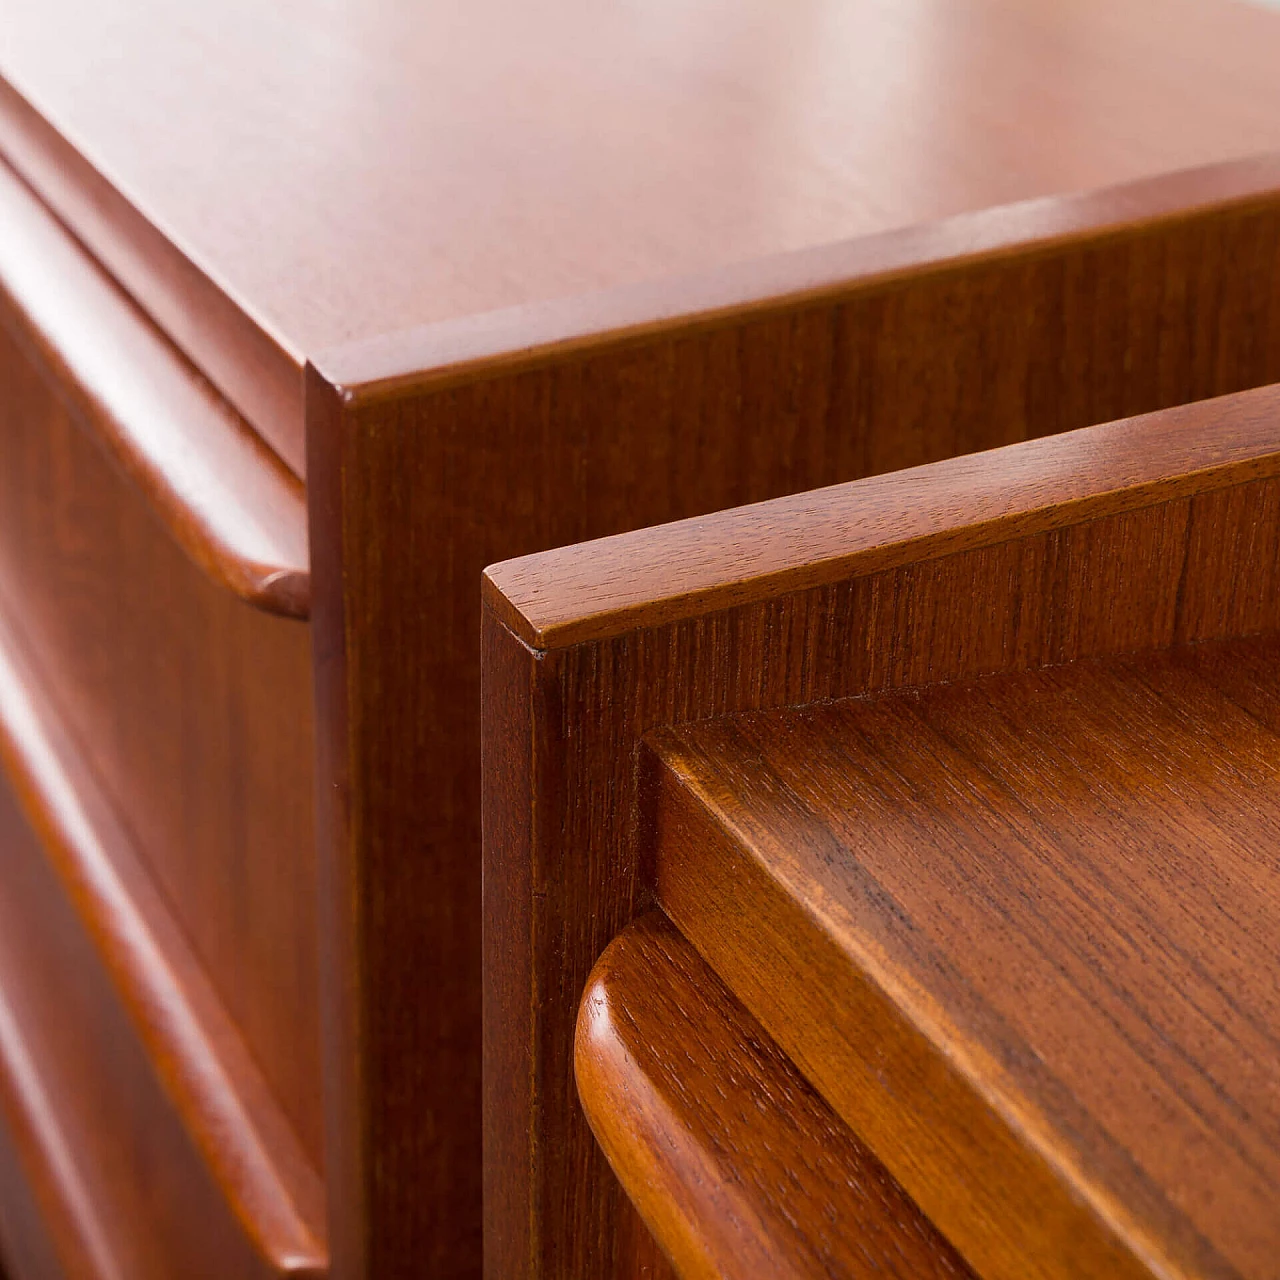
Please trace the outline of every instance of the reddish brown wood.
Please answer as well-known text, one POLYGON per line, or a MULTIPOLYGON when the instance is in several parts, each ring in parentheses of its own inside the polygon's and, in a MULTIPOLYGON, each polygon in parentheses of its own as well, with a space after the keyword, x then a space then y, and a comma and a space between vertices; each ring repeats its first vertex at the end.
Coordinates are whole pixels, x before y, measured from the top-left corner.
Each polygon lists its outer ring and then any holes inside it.
POLYGON ((811 4, 802 14, 780 3, 682 5, 673 10, 564 3, 536 13, 508 0, 454 6, 384 5, 301 12, 232 0, 181 13, 158 0, 111 6, 82 0, 8 1, 0 13, 0 146, 91 248, 295 468, 304 466, 302 362, 329 347, 439 320, 462 322, 498 310, 696 272, 1034 197, 1079 190, 1280 148, 1280 21, 1263 9, 1217 0, 1058 0, 811 4))
MULTIPOLYGON (((116 295, 73 287, 111 332, 68 357, 84 326, 12 348, 19 404, 32 421, 17 500, 0 492, 5 611, 39 654, 40 667, 312 1157, 326 1156, 337 1276, 473 1275, 480 1265, 477 574, 488 560, 1278 379, 1279 168, 1267 158, 943 222, 938 217, 1038 193, 1077 190, 1274 144, 1273 21, 1230 8, 1204 40, 1214 0, 1181 0, 1152 28, 1138 0, 1125 9, 972 0, 956 11, 818 6, 833 35, 779 61, 797 23, 786 6, 684 11, 678 30, 669 15, 571 6, 534 16, 507 5, 368 7, 304 15, 231 0, 180 15, 152 0, 117 6, 51 0, 53 8, 0 3, 0 149, 139 305, 300 475, 304 463, 302 363, 318 365, 306 405, 318 602, 314 632, 259 617, 197 579, 136 496, 162 508, 179 491, 171 471, 139 477, 136 426, 103 397, 120 384, 153 396, 178 369, 183 396, 217 406, 116 295), (32 371, 39 363, 142 484, 129 491, 91 463, 32 371), (308 641, 317 660, 320 929, 311 912, 308 641), (889 38, 866 76, 848 74, 870 45, 864 23, 889 38), (1057 78, 1064 49, 1093 69, 1057 78), (821 249, 828 240, 879 230, 871 242, 821 249), (1204 101, 1178 92, 1167 79, 1195 77, 1204 101), (922 93, 895 112, 875 92, 922 93), (110 349, 112 382, 83 362, 110 349), (1038 131, 990 128, 996 118, 1033 120, 1038 131), (1137 71, 1115 63, 1118 49, 1141 49, 1137 71), (315 934, 325 954, 323 983, 312 970, 315 934)), ((201 522, 176 506, 167 524, 199 556, 201 522)), ((606 1213, 598 1231, 633 1230, 606 1213)))
POLYGON ((973 1275, 862 1143, 845 1126, 668 920, 656 912, 634 923, 609 945, 594 969, 583 997, 577 1025, 575 1077, 587 1118, 623 1185, 685 1278, 821 1277, 969 1277, 973 1275))
MULTIPOLYGON (((1092 242, 1077 234, 1020 258, 1011 250, 940 268, 926 258, 892 276, 831 283, 826 294, 656 330, 442 378, 393 376, 368 352, 339 353, 313 377, 311 486, 319 704, 329 742, 322 747, 322 829, 330 987, 348 1002, 330 1041, 328 1076, 358 1083, 336 1092, 328 1150, 346 1152, 340 1203, 370 1215, 353 1221, 349 1237, 380 1258, 421 1257, 429 1239, 464 1238, 466 1184, 453 1173, 468 1160, 468 1089, 478 1089, 473 1060, 479 978, 472 966, 475 925, 448 904, 478 901, 475 653, 480 640, 470 572, 513 549, 532 550, 1023 437, 1265 379, 1280 360, 1273 280, 1280 264, 1280 222, 1271 201, 1247 201, 1175 218, 1135 216, 1092 242), (361 1021, 361 1006, 396 1001, 402 1014, 380 1026, 361 1021), (1258 263, 1258 272, 1209 270, 1227 248, 1258 263), (427 1093, 446 1100, 450 1126, 407 1101, 427 1093), (421 972, 448 972, 452 980, 424 994, 421 972), (1047 294, 1068 300, 1069 327, 1043 300, 1047 294), (379 380, 365 387, 357 376, 364 355, 379 380), (440 1204, 439 1236, 420 1206, 440 1204), (411 916, 392 904, 421 904, 411 916)), ((493 1175, 525 1160, 516 1086, 501 1086, 487 1168, 493 1175)), ((493 1269, 504 1278, 543 1264, 523 1253, 529 1209, 494 1216, 493 1269)))
MULTIPOLYGON (((939 558, 1255 480, 1268 480, 1280 473, 1280 386, 1269 386, 1164 412, 1083 429, 1041 441, 1034 451, 1015 446, 889 473, 859 485, 841 485, 563 548, 486 570, 485 601, 527 644, 561 648, 630 630, 673 623, 776 594, 831 584, 884 569, 939 558)), ((1271 572, 1234 543, 1217 551, 1223 560, 1219 588, 1247 589, 1232 568, 1250 562, 1254 572, 1271 572)), ((1242 518, 1235 536, 1258 536, 1242 518)))
MULTIPOLYGON (((31 1053, 7 1003, 0 997, 0 1250, 0 1274, 7 1276, 5 1258, 16 1274, 37 1280, 115 1280, 120 1275, 96 1217, 31 1053)), ((29 849, 34 844, 6 788, 0 789, 0 834, 6 850, 29 849)))
POLYGON ((176 541, 209 576, 248 602, 270 611, 303 618, 310 600, 305 499, 302 488, 199 375, 55 222, 5 165, 0 162, 0 218, 6 231, 0 241, 0 321, 15 343, 57 383, 61 397, 91 424, 94 438, 143 493, 176 541))
MULTIPOLYGON (((1274 636, 953 684, 917 693, 665 729, 655 743, 662 760, 656 823, 659 894, 838 1111, 861 1132, 986 1275, 1273 1276, 1280 1246, 1273 1207, 1280 1192, 1280 1109, 1276 1108, 1274 940, 1279 902, 1272 845, 1280 809, 1280 739, 1249 712, 1262 697, 1275 715, 1274 671, 1280 648, 1274 636)), ((1259 511, 1267 570, 1280 563, 1277 520, 1259 511)))
POLYGON ((143 1277, 325 1275, 324 1195, 319 1178, 152 882, 129 848, 129 836, 89 772, 9 631, 0 628, 0 759, 25 823, 7 820, 0 912, 0 996, 8 1013, 6 1054, 13 1066, 6 1087, 26 1121, 28 1174, 39 1195, 57 1201, 45 1220, 73 1261, 83 1253, 92 1273, 143 1277), (57 1228, 69 1221, 78 1229, 65 1240, 57 1228))
MULTIPOLYGON (((981 492, 961 485, 926 539, 905 543, 920 528, 909 504, 894 518, 886 505, 872 545, 851 527, 857 554, 844 561, 844 580, 823 579, 830 548, 820 535, 811 551, 805 528, 866 493, 870 511, 885 482, 870 480, 770 512, 725 514, 723 531, 769 528, 774 550, 790 547, 790 569, 777 554, 757 581, 754 541, 733 542, 721 584, 705 583, 706 613, 656 600, 652 611, 618 612, 611 630, 601 624, 595 592, 561 570, 583 562, 580 551, 551 552, 491 571, 493 580, 514 582, 543 616, 560 620, 544 648, 534 650, 486 610, 486 672, 496 681, 486 734, 486 884, 502 888, 486 901, 489 1145, 507 1203, 524 1204, 537 1233, 515 1243, 531 1252, 526 1274, 591 1269, 610 1195, 573 1097, 566 1064, 575 999, 601 950, 652 898, 646 864, 653 829, 635 753, 641 736, 659 726, 1123 652, 1277 628, 1280 608, 1271 577, 1280 528, 1274 467, 1280 435, 1260 429, 1247 396, 1174 416, 1182 432, 1164 434, 1164 415, 1098 435, 1147 431, 1149 479, 1190 463, 1191 482, 1143 487, 1129 466, 1144 449, 1090 449, 1087 436, 1076 442, 1078 464, 1101 498, 1088 502, 1070 483, 1057 493, 1052 483, 993 539, 966 540, 965 529, 992 519, 981 492), (1252 437, 1254 457, 1237 457, 1225 471, 1196 462, 1186 449, 1216 414, 1252 437), (1224 555, 1253 548, 1267 549, 1266 572, 1242 575, 1224 592, 1224 555), (502 1125, 498 1106, 526 1106, 533 1123, 529 1139, 502 1125), (530 1015, 511 1023, 524 991, 530 1015)), ((600 579, 654 581, 680 534, 659 528, 606 548, 626 552, 600 579)), ((1063 460, 1063 442, 1036 441, 986 459, 994 481, 1028 474, 1038 454, 1063 460)), ((715 900, 715 888, 691 882, 672 918, 703 946, 686 913, 715 900)), ((724 953, 703 948, 720 974, 730 977, 724 953)), ((991 1274, 1020 1274, 1006 1253, 991 1274)), ((989 1255, 970 1255, 986 1275, 989 1255)))
POLYGON ((94 421, 67 410, 50 383, 0 329, 0 451, 0 607, 8 624, 26 640, 44 680, 169 901, 214 984, 251 1046, 317 1167, 323 1156, 314 885, 310 641, 306 625, 253 608, 213 582, 181 550, 142 492, 120 475, 97 444, 94 421))

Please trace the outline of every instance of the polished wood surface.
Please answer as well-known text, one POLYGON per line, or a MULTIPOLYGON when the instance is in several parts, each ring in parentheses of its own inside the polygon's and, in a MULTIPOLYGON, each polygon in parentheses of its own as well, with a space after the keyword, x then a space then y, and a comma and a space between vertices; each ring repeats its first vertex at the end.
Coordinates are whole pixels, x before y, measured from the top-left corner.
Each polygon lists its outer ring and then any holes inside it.
POLYGON ((489 567, 485 574, 485 601, 529 646, 560 648, 632 630, 674 623, 790 591, 838 583, 852 576, 957 554, 1219 488, 1279 475, 1280 386, 1274 385, 1040 440, 1034 450, 1012 446, 885 474, 858 484, 839 485, 562 548, 489 567))
POLYGON ((209 576, 249 603, 289 616, 305 616, 310 595, 305 500, 301 485, 60 226, 5 165, 0 163, 0 296, 0 323, 92 425, 93 438, 131 479, 181 547, 209 576))
POLYGON ((972 1273, 850 1130, 843 1124, 665 917, 656 912, 637 921, 612 942, 592 972, 580 1008, 575 1057, 577 1087, 592 1129, 628 1192, 675 1262, 680 1276, 748 1280, 765 1275, 790 1279, 970 1277, 972 1273))
MULTIPOLYGON (((1133 434, 1134 451, 1091 447, 1092 435, 1020 444, 984 459, 992 484, 1005 475, 1015 492, 1041 456, 1049 482, 1034 502, 970 543, 965 530, 992 522, 993 509, 958 467, 956 493, 924 538, 903 538, 919 531, 906 483, 898 490, 899 516, 872 525, 881 547, 864 543, 856 519, 845 520, 855 551, 835 581, 823 573, 832 549, 804 532, 827 509, 857 510, 857 495, 883 493, 884 480, 868 480, 769 512, 726 513, 724 530, 773 526, 773 555, 758 580, 753 540, 734 543, 720 585, 704 584, 706 609, 619 610, 602 629, 594 587, 561 571, 583 562, 577 551, 551 552, 489 571, 494 587, 509 581, 565 624, 536 649, 504 624, 510 608, 486 609, 484 630, 486 1002, 487 1169, 505 1213, 537 1215, 524 1274, 593 1270, 593 1242, 610 1211, 609 1182, 599 1173, 565 1066, 578 994, 602 949, 658 896, 676 924, 774 1037, 770 987, 749 985, 749 917, 737 916, 723 935, 699 927, 700 918, 716 916, 717 888, 707 880, 655 881, 655 762, 635 758, 642 737, 666 725, 1097 657, 1277 629, 1280 611, 1272 567, 1280 534, 1276 463, 1280 458, 1280 413, 1261 418, 1245 395, 1171 415, 1179 429, 1166 432, 1166 415, 1094 433, 1098 439, 1133 434), (1225 440, 1236 425, 1251 449, 1222 468, 1194 457, 1195 443, 1217 417, 1225 440), (1072 445, 1078 467, 1101 497, 1089 502, 1074 485, 1053 491, 1072 445), (1132 483, 1133 461, 1151 478, 1188 466, 1189 483, 1132 483), (594 639, 578 639, 573 620, 592 626, 594 639)), ((861 1112, 856 1129, 981 1275, 1071 1274, 1068 1254, 1028 1271, 1030 1251, 963 1210, 963 1178, 933 1189, 880 1143, 861 1112)), ((653 581, 680 536, 658 529, 594 549, 615 555, 611 576, 653 581)), ((1100 1237, 1080 1232, 1082 1256, 1100 1237)), ((784 938, 769 953, 786 955, 784 938)))
MULTIPOLYGON (((0 494, 0 597, 34 664, 313 1164, 324 1166, 336 1280, 387 1280, 421 1273, 472 1277, 480 1268, 479 570, 487 561, 1279 380, 1280 163, 1273 155, 1136 182, 1168 168, 1276 148, 1271 69, 1277 19, 1218 1, 685 7, 252 6, 239 0, 180 11, 155 0, 0 4, 0 150, 86 251, 65 254, 66 237, 25 235, 5 286, 16 316, 0 358, 17 464, 0 494), (283 471, 308 472, 308 543, 314 549, 314 622, 269 618, 242 597, 306 613, 297 518, 299 487, 283 471), (279 455, 278 469, 244 450, 246 423, 279 455), (83 269, 91 256, 134 302, 83 269), (185 427, 148 432, 176 409, 185 427), (318 802, 318 859, 313 862, 311 804, 318 802), (1075 195, 989 208, 1055 190, 1075 195)), ((518 1142, 491 1164, 495 1274, 639 1276, 659 1265, 652 1244, 591 1145, 569 1133, 572 1157, 545 1188, 518 1142), (607 1261, 554 1230, 535 1240, 534 1195, 589 1187, 571 1210, 607 1261)), ((578 986, 547 1004, 546 1043, 568 1062, 566 1035, 578 986)), ((511 1114, 545 1106, 516 1061, 511 1114)), ((572 952, 579 987, 595 954, 572 952)))
POLYGON ((560 2, 531 9, 505 0, 468 4, 259 5, 243 0, 179 9, 161 0, 8 0, 0 11, 0 148, 297 470, 304 466, 302 363, 331 347, 410 327, 685 274, 1047 194, 1092 188, 1280 147, 1280 18, 1234 0, 967 0, 963 3, 813 0, 798 7, 768 0, 661 7, 560 2))
POLYGON ((238 598, 188 556, 151 500, 149 488, 135 484, 103 442, 95 418, 68 407, 58 380, 0 325, 0 613, 7 626, 22 637, 47 688, 165 895, 223 1001, 241 1028, 317 1166, 323 1158, 313 819, 310 636, 304 622, 266 613, 238 598))
MULTIPOLYGON (((1280 1255, 1280 1111, 1277 1107, 1275 940, 1280 924, 1273 845, 1280 809, 1280 705, 1274 683, 1280 644, 1273 636, 964 682, 908 695, 762 714, 662 731, 658 890, 726 939, 741 928, 742 965, 759 969, 752 989, 769 991, 770 1025, 834 1106, 921 1185, 929 1180, 936 1221, 953 1222, 987 1275, 1275 1276, 1280 1255), (998 1236, 1027 1253, 1021 1265, 993 1257, 998 1236)), ((1257 520, 1235 572, 1255 564, 1275 596, 1280 493, 1256 502, 1257 520)), ((1098 603, 1124 611, 1123 593, 1098 603)))
MULTIPOLYGON (((1018 232, 1001 217, 1002 248, 957 261, 953 242, 917 241, 915 263, 829 283, 821 295, 746 304, 707 323, 698 316, 618 338, 452 372, 387 378, 379 352, 349 352, 347 367, 312 370, 310 481, 317 700, 324 985, 345 1003, 329 1025, 326 1066, 332 1107, 325 1145, 336 1195, 353 1220, 333 1233, 334 1256, 420 1257, 428 1249, 480 1251, 468 1233, 480 1194, 458 1170, 480 1167, 472 1151, 479 1125, 480 893, 477 752, 479 610, 474 585, 483 564, 503 557, 689 515, 1280 378, 1276 280, 1280 270, 1280 205, 1269 187, 1158 216, 1162 183, 1092 206, 1099 225, 1020 252, 1018 232), (1064 314, 1045 309, 1045 291, 1070 303, 1064 314), (449 980, 424 991, 423 972, 449 974, 449 980), (362 1012, 377 1005, 400 1010, 394 1020, 362 1012), (365 356, 374 382, 353 381, 365 356)), ((502 1280, 550 1265, 591 1271, 593 1259, 536 1255, 524 1233, 528 1210, 504 1207, 503 1170, 529 1168, 516 1103, 528 1076, 498 1085, 496 1144, 517 1148, 485 1159, 494 1234, 491 1265, 502 1280)), ((528 988, 514 985, 513 1026, 528 1018, 528 988)), ((1218 190, 1216 173, 1192 184, 1203 198, 1218 190)))
POLYGON ((97 1273, 132 1277, 319 1276, 326 1274, 323 1185, 235 1027, 225 1012, 147 871, 132 855, 129 833, 99 789, 12 632, 0 627, 0 759, 25 829, 7 823, 4 879, 0 889, 0 992, 9 1017, 7 1050, 25 1055, 33 1068, 10 1078, 26 1088, 32 1184, 62 1201, 46 1219, 53 1228, 70 1219, 77 1229, 55 1243, 90 1256, 97 1273))
MULTIPOLYGON (((7 1000, 0 992, 0 1252, 0 1273, 10 1280, 6 1263, 14 1275, 39 1280, 115 1280, 120 1275, 75 1164, 41 1074, 7 1000)), ((37 856, 35 839, 20 814, 7 785, 0 785, 0 833, 6 857, 23 863, 37 856)))

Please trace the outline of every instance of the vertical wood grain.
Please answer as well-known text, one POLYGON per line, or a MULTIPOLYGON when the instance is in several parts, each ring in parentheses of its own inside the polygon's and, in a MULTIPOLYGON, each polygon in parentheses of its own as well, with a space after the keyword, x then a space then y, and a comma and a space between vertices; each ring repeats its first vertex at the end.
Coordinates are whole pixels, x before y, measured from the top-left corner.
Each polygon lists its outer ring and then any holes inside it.
MULTIPOLYGON (((648 818, 635 756, 640 738, 653 727, 751 709, 785 706, 948 681, 976 673, 1036 668, 1088 656, 1169 647, 1194 624, 1197 639, 1280 625, 1280 595, 1245 588, 1242 605, 1214 612, 1201 601, 1220 590, 1221 560, 1208 549, 1240 544, 1274 500, 1276 480, 1158 504, 987 547, 569 647, 524 654, 531 687, 524 715, 533 715, 530 790, 520 799, 486 771, 485 818, 511 842, 486 845, 486 882, 523 880, 530 923, 491 910, 487 921, 514 960, 521 927, 525 952, 515 963, 533 965, 532 1013, 509 1029, 500 1066, 525 1051, 524 1074, 493 1081, 494 1090, 531 1088, 535 1096, 535 1127, 520 1170, 530 1202, 542 1206, 541 1248, 528 1273, 555 1276, 593 1271, 600 1225, 613 1210, 565 1065, 577 997, 601 948, 651 900, 643 866, 648 818), (531 863, 509 861, 507 849, 533 841, 531 863)), ((491 618, 490 661, 516 662, 524 645, 491 618)))
POLYGON ((212 582, 180 550, 138 489, 132 487, 97 444, 92 426, 62 405, 57 390, 0 330, 0 603, 36 657, 44 678, 167 895, 223 1000, 242 1029, 317 1168, 323 1163, 315 909, 310 635, 304 622, 263 614, 212 582))
MULTIPOLYGON (((691 323, 451 381, 403 380, 390 387, 330 386, 322 362, 309 377, 309 460, 317 695, 326 741, 319 745, 327 989, 347 1013, 331 1015, 325 1066, 332 1085, 327 1151, 343 1153, 334 1213, 335 1273, 341 1280, 403 1276, 427 1262, 442 1275, 474 1275, 480 1266, 480 1080, 479 573, 487 562, 1280 379, 1280 209, 1270 200, 1125 227, 1100 236, 942 269, 923 263, 891 280, 853 281, 823 300, 749 309, 711 325, 691 323)), ((594 1154, 573 1138, 543 1194, 539 1179, 510 1194, 540 1222, 572 1217, 597 1240, 611 1228, 586 1191, 579 1211, 565 1197, 605 1176, 594 1154)), ((527 1270, 489 1269, 494 1277, 591 1273, 598 1259, 574 1255, 559 1229, 530 1241, 527 1270)), ((630 917, 630 889, 613 909, 613 881, 601 898, 573 903, 601 914, 575 957, 596 950, 630 917)), ((573 1101, 548 1065, 545 1104, 560 1123, 573 1101)), ((550 1000, 545 1044, 566 1044, 559 1018, 575 989, 550 1000)), ((557 697, 551 659, 541 666, 537 696, 557 697)), ((499 1258, 522 1227, 494 1224, 499 1258)), ((629 726, 624 709, 600 701, 599 713, 629 726)), ((586 970, 573 959, 564 982, 585 982, 586 970)), ((510 1084, 511 1099, 542 1082, 510 1084)), ((625 860, 618 883, 635 883, 625 860)), ((565 697, 592 696, 572 683, 565 697)))

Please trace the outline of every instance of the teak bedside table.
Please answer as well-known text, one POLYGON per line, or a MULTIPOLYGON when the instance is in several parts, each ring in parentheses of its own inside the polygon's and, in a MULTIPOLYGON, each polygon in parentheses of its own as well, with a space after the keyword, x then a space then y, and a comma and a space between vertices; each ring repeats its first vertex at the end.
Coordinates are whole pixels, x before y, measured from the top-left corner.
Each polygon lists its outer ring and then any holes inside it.
POLYGON ((633 1250, 634 1227, 589 1131, 681 1277, 1233 1277, 1268 1280, 1280 1273, 1280 966, 1280 679, 1280 387, 1272 387, 500 564, 488 570, 485 653, 486 1065, 491 1126, 502 1091, 529 1096, 523 1161, 509 1156, 499 1175, 538 1206, 538 1241, 586 1275, 595 1259, 633 1250), (532 984, 531 1019, 507 1011, 532 984))
MULTIPOLYGON (((541 1083, 493 1075, 505 1116, 489 1133, 487 1229, 482 1217, 480 710, 480 570, 497 560, 1280 381, 1280 16, 1230 0, 924 0, 644 4, 251 3, 247 0, 0 0, 0 760, 0 1242, 15 1280, 306 1275, 356 1280, 480 1274, 495 1276, 608 1277, 657 1254, 635 1217, 617 1253, 563 1253, 538 1197, 557 1189, 525 1157, 541 1083)), ((572 1019, 597 950, 574 951, 569 986, 544 1011, 511 986, 494 1015, 539 1023, 566 1067, 572 1019)), ((626 921, 606 915, 592 936, 602 949, 626 921)))

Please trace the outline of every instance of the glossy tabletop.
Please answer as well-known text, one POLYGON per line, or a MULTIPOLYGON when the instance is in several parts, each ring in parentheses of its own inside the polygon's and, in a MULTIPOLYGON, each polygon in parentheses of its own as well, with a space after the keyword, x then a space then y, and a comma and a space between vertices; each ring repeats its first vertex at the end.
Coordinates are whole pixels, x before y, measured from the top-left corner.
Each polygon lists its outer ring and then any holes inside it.
MULTIPOLYGON (((1096 187, 1280 147, 1280 13, 1236 0, 549 0, 543 3, 362 0, 180 3, 176 0, 0 0, 0 77, 91 164, 225 298, 261 339, 252 360, 292 365, 333 346, 423 324, 715 267, 1039 195, 1096 187)), ((226 340, 197 322, 176 337, 206 367, 202 344, 226 340)), ((12 109, 0 112, 0 154, 22 156, 12 109)), ((138 259, 107 254, 108 264, 131 290, 138 259)))

